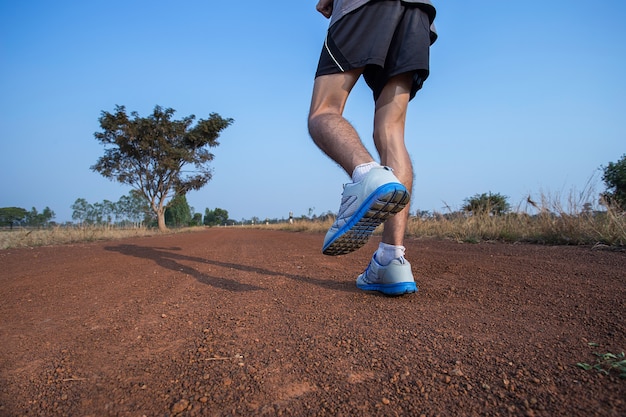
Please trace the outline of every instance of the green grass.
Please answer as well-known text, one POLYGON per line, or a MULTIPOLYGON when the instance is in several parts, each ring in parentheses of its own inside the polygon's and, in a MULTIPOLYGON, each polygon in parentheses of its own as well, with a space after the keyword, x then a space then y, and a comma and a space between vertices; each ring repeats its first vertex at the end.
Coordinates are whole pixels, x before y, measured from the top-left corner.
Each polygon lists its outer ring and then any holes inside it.
MULTIPOLYGON (((617 374, 620 379, 626 379, 626 356, 624 352, 621 352, 617 354, 611 353, 603 353, 593 352, 594 356, 596 356, 596 360, 594 364, 582 362, 577 363, 576 366, 586 371, 593 370, 605 375, 617 374)), ((588 346, 598 347, 598 344, 591 342, 588 346)))

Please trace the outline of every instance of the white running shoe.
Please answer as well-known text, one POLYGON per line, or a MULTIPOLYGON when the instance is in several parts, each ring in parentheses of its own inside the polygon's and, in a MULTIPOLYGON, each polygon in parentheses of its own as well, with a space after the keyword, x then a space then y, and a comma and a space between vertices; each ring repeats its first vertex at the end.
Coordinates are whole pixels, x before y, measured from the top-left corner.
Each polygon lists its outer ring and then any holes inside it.
POLYGON ((386 295, 395 296, 417 292, 417 287, 414 280, 410 264, 404 257, 397 258, 391 261, 390 264, 384 266, 379 264, 373 256, 365 272, 357 277, 356 284, 358 288, 367 291, 378 291, 386 295))
POLYGON ((410 202, 410 194, 395 176, 390 167, 375 167, 370 170, 360 182, 345 184, 340 208, 336 219, 324 238, 323 251, 325 255, 340 255, 352 252, 363 246, 377 227, 386 220, 402 210, 410 202))

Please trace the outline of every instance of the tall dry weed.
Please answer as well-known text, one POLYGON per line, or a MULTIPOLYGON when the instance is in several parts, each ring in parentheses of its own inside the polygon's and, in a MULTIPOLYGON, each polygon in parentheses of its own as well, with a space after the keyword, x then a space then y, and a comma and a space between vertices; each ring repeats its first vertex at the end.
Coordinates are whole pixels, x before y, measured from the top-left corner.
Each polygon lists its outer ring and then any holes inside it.
POLYGON ((120 228, 105 226, 88 226, 64 227, 59 226, 51 228, 37 229, 18 228, 13 230, 6 230, 0 231, 0 249, 42 246, 49 246, 54 245, 117 239, 133 237, 149 236, 160 233, 155 229, 151 229, 143 227, 131 228, 120 228))
POLYGON ((615 208, 603 206, 589 183, 581 193, 573 190, 564 196, 560 194, 540 193, 539 197, 529 196, 512 211, 503 215, 492 215, 487 212, 481 213, 473 213, 453 212, 445 214, 437 213, 426 218, 412 218, 409 223, 408 235, 451 238, 459 241, 474 242, 489 240, 498 240, 512 242, 530 242, 534 243, 588 245, 601 244, 613 246, 626 246, 626 217, 623 212, 615 208))
MULTIPOLYGON (((602 204, 590 183, 580 192, 573 190, 564 195, 541 192, 538 196, 529 195, 512 211, 502 215, 492 215, 487 211, 483 213, 466 213, 462 212, 434 213, 426 217, 410 217, 407 229, 407 236, 447 238, 465 242, 497 241, 553 244, 626 246, 626 215, 623 211, 602 204)), ((144 228, 125 229, 97 226, 80 227, 59 227, 42 230, 28 230, 0 231, 0 249, 61 244, 130 237, 148 236, 161 233, 157 230, 144 228)), ((321 220, 297 220, 292 223, 287 222, 228 227, 280 230, 299 232, 325 233, 335 220, 331 216, 321 220)), ((169 233, 204 230, 204 226, 182 229, 172 229, 169 233)), ((381 234, 382 225, 374 233, 381 234)))

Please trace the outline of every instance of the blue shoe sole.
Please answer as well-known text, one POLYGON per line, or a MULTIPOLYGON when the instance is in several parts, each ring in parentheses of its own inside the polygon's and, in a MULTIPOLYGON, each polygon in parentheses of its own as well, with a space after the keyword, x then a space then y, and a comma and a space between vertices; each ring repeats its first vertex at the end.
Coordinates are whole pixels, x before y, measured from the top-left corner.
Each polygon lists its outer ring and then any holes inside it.
POLYGON ((416 284, 413 282, 400 282, 402 283, 390 284, 375 284, 361 285, 357 284, 358 288, 365 291, 377 291, 390 296, 397 296, 407 294, 414 293, 418 291, 416 284))
POLYGON ((323 254, 333 256, 345 254, 355 251, 367 243, 370 236, 379 225, 403 209, 410 202, 410 197, 409 193, 403 185, 399 183, 388 183, 375 190, 353 215, 348 223, 342 227, 328 243, 322 249, 323 254))

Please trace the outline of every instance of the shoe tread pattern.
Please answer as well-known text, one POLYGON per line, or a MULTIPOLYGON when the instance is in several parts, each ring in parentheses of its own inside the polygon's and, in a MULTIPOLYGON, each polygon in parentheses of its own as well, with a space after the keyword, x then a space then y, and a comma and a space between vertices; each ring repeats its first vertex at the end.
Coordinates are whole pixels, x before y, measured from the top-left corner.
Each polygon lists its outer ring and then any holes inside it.
POLYGON ((375 198, 369 208, 359 220, 350 228, 331 243, 323 252, 326 255, 334 256, 346 254, 354 251, 365 245, 376 228, 382 223, 397 213, 404 209, 410 200, 410 195, 408 191, 402 187, 401 189, 396 189, 383 193, 375 198))

